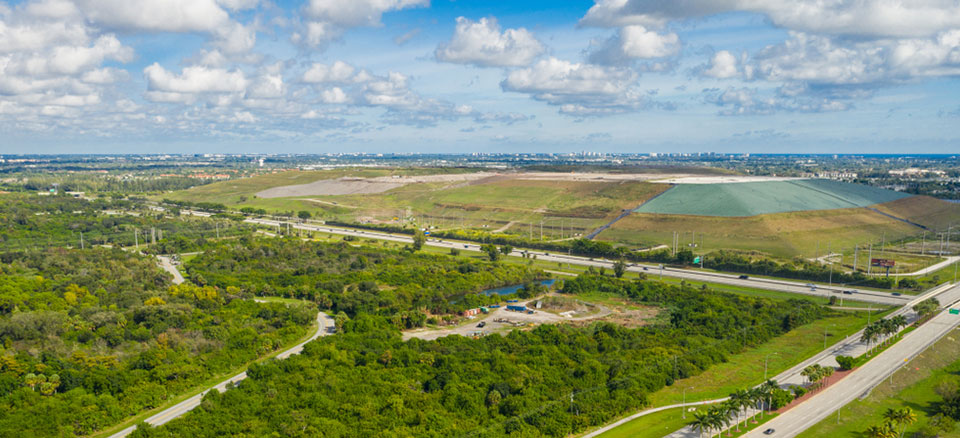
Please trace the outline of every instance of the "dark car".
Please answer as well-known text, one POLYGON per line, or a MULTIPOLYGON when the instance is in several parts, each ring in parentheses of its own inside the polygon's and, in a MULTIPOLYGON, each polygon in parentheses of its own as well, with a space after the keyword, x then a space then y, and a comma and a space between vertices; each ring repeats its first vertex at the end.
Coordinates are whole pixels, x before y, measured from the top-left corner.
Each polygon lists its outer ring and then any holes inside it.
POLYGON ((741 275, 737 278, 742 279, 747 279, 750 277, 747 275, 741 275))
POLYGON ((892 295, 893 296, 901 296, 901 293, 897 292, 893 292, 892 295))
POLYGON ((843 294, 852 295, 854 292, 850 290, 847 290, 843 291, 843 294))
POLYGON ((482 328, 486 326, 486 322, 485 321, 481 321, 477 326, 478 328, 482 328))
POLYGON ((772 435, 775 431, 775 429, 771 428, 769 428, 762 432, 766 435, 772 435))

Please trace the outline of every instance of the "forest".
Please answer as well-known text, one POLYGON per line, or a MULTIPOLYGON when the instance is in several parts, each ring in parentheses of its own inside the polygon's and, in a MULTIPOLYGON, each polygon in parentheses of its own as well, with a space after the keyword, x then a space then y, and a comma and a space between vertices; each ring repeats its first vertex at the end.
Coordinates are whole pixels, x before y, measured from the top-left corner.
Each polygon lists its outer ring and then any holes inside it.
POLYGON ((258 296, 275 296, 307 300, 317 303, 320 308, 352 317, 360 313, 376 314, 389 318, 398 329, 424 326, 432 314, 437 318, 467 309, 498 302, 502 297, 491 297, 477 293, 487 289, 523 283, 545 278, 542 272, 524 266, 476 261, 377 246, 353 246, 348 242, 328 243, 303 241, 295 238, 275 239, 243 238, 225 241, 186 263, 186 269, 193 281, 200 285, 212 285, 221 288, 235 287, 258 296))
POLYGON ((146 409, 152 408, 216 375, 228 372, 304 337, 317 315, 313 304, 295 306, 255 303, 238 289, 170 284, 169 275, 158 269, 154 258, 117 249, 89 248, 84 250, 56 248, 3 254, 0 273, 0 436, 39 437, 86 435, 104 428, 146 409))
POLYGON ((207 437, 230 436, 351 437, 457 437, 563 437, 606 422, 623 413, 643 406, 648 394, 673 383, 674 379, 697 374, 736 352, 751 347, 825 315, 829 311, 806 300, 778 301, 647 281, 629 281, 598 275, 584 275, 564 283, 562 294, 602 290, 642 304, 659 306, 669 315, 657 324, 633 329, 601 322, 583 328, 570 325, 543 325, 527 331, 515 330, 504 336, 489 336, 477 339, 452 336, 432 341, 412 340, 403 342, 395 326, 382 316, 359 313, 343 325, 343 333, 309 342, 302 355, 252 366, 247 380, 226 394, 208 393, 198 409, 157 429, 141 423, 133 437, 207 437))
POLYGON ((101 198, 88 200, 65 195, 40 196, 35 194, 11 194, 0 194, 0 253, 23 251, 39 247, 91 247, 96 245, 128 246, 133 247, 156 241, 161 242, 160 249, 167 252, 191 251, 203 246, 207 239, 250 233, 253 227, 245 224, 238 224, 233 221, 214 221, 200 218, 172 216, 144 208, 139 202, 123 199, 101 198))

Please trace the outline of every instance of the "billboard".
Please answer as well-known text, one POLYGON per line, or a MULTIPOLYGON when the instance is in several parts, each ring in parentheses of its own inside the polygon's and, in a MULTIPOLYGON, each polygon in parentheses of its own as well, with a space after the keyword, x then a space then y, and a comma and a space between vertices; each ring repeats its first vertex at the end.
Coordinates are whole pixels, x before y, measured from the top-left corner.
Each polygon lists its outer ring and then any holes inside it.
POLYGON ((881 267, 890 268, 895 266, 895 260, 873 258, 871 261, 871 265, 874 267, 881 267))

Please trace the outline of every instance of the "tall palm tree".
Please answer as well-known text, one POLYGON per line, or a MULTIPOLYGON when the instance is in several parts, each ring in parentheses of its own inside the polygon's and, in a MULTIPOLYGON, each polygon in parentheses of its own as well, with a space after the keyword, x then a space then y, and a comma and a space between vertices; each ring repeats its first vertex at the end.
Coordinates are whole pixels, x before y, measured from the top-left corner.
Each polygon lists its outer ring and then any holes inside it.
POLYGON ((724 411, 718 406, 714 406, 709 409, 708 417, 709 417, 712 428, 711 429, 715 429, 722 435, 723 427, 729 419, 724 411))
MULTIPOLYGON (((762 389, 766 403, 766 409, 769 410, 771 402, 771 398, 775 390, 779 389, 779 386, 775 380, 768 380, 759 386, 762 388, 762 389)), ((761 418, 763 418, 763 412, 761 412, 761 418)))
POLYGON ((734 400, 730 399, 721 405, 721 409, 725 420, 725 425, 728 426, 727 431, 727 436, 731 436, 731 429, 730 424, 733 422, 732 418, 736 414, 738 431, 739 431, 739 414, 740 408, 738 403, 734 400))
POLYGON ((689 423, 690 427, 698 431, 701 437, 702 438, 704 433, 711 430, 712 426, 712 421, 708 411, 699 411, 694 413, 694 420, 689 423))
POLYGON ((765 395, 763 391, 760 387, 756 387, 749 390, 750 398, 752 403, 752 407, 758 410, 752 416, 752 422, 757 423, 756 417, 762 411, 763 403, 765 399, 765 395))
POLYGON ((881 425, 868 427, 866 431, 866 435, 870 438, 894 438, 896 434, 891 423, 889 422, 885 422, 881 425))
POLYGON ((892 318, 895 322, 899 329, 907 326, 908 324, 906 317, 903 315, 898 315, 892 318))
POLYGON ((737 415, 737 432, 741 431, 740 430, 740 423, 741 413, 745 413, 745 408, 749 406, 750 403, 748 391, 740 389, 736 391, 730 395, 730 400, 734 402, 738 406, 737 415))
POLYGON ((861 338, 861 342, 866 342, 868 345, 868 351, 867 353, 869 357, 872 348, 872 344, 878 335, 877 330, 877 326, 873 324, 867 326, 864 330, 861 338))
POLYGON ((816 369, 814 365, 809 365, 803 369, 800 374, 807 379, 809 383, 812 383, 812 377, 815 373, 816 369))
POLYGON ((901 437, 904 435, 907 426, 914 423, 917 419, 916 415, 911 408, 906 407, 902 409, 897 409, 889 408, 884 412, 883 417, 892 426, 896 426, 896 436, 901 437))

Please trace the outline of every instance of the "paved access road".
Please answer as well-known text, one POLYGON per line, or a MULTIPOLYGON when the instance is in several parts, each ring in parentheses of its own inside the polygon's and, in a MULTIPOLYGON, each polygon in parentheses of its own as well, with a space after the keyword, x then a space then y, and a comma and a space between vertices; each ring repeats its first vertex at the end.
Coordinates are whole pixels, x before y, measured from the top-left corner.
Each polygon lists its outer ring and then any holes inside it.
MULTIPOLYGON (((185 414, 199 405, 204 395, 210 390, 215 389, 220 392, 225 392, 228 384, 235 384, 247 378, 246 371, 229 378, 206 390, 160 412, 146 419, 146 423, 157 427, 185 414)), ((317 330, 311 337, 297 345, 275 356, 276 359, 284 359, 290 356, 301 352, 305 344, 319 337, 331 334, 334 326, 333 318, 322 312, 318 312, 317 319, 317 330)), ((111 438, 119 438, 127 436, 135 430, 137 426, 131 426, 111 436, 111 438)))
MULTIPOLYGON (((753 438, 770 437, 789 438, 797 435, 831 415, 839 408, 866 394, 878 384, 891 375, 900 367, 922 352, 942 337, 960 325, 960 315, 953 315, 943 311, 932 319, 907 335, 900 341, 889 348, 843 379, 802 403, 766 423, 760 428, 744 435, 753 438), (761 430, 774 429, 774 433, 765 436, 761 430)), ((960 287, 954 287, 939 297, 942 304, 956 303, 960 298, 960 287)))
MULTIPOLYGON (((642 272, 652 277, 657 275, 699 281, 824 297, 835 296, 858 301, 889 305, 902 306, 914 297, 906 296, 895 296, 890 293, 835 286, 833 287, 820 285, 813 287, 803 282, 776 279, 754 278, 742 279, 739 275, 670 268, 661 268, 652 265, 634 264, 627 269, 633 272, 642 272), (842 291, 852 291, 854 294, 843 294, 842 291)), ((409 236, 323 225, 292 223, 268 219, 250 218, 244 222, 274 227, 291 227, 295 229, 369 238, 405 243, 411 243, 413 239, 409 236)), ((516 249, 510 255, 520 256, 524 253, 537 256, 537 260, 607 268, 612 269, 614 262, 584 257, 538 251, 516 249)), ((426 244, 430 246, 480 252, 480 245, 470 243, 429 238, 426 244)))
POLYGON ((168 272, 174 277, 172 281, 173 283, 178 285, 183 283, 185 280, 181 273, 179 271, 174 265, 171 258, 167 256, 158 255, 157 257, 160 264, 162 268, 168 272))

